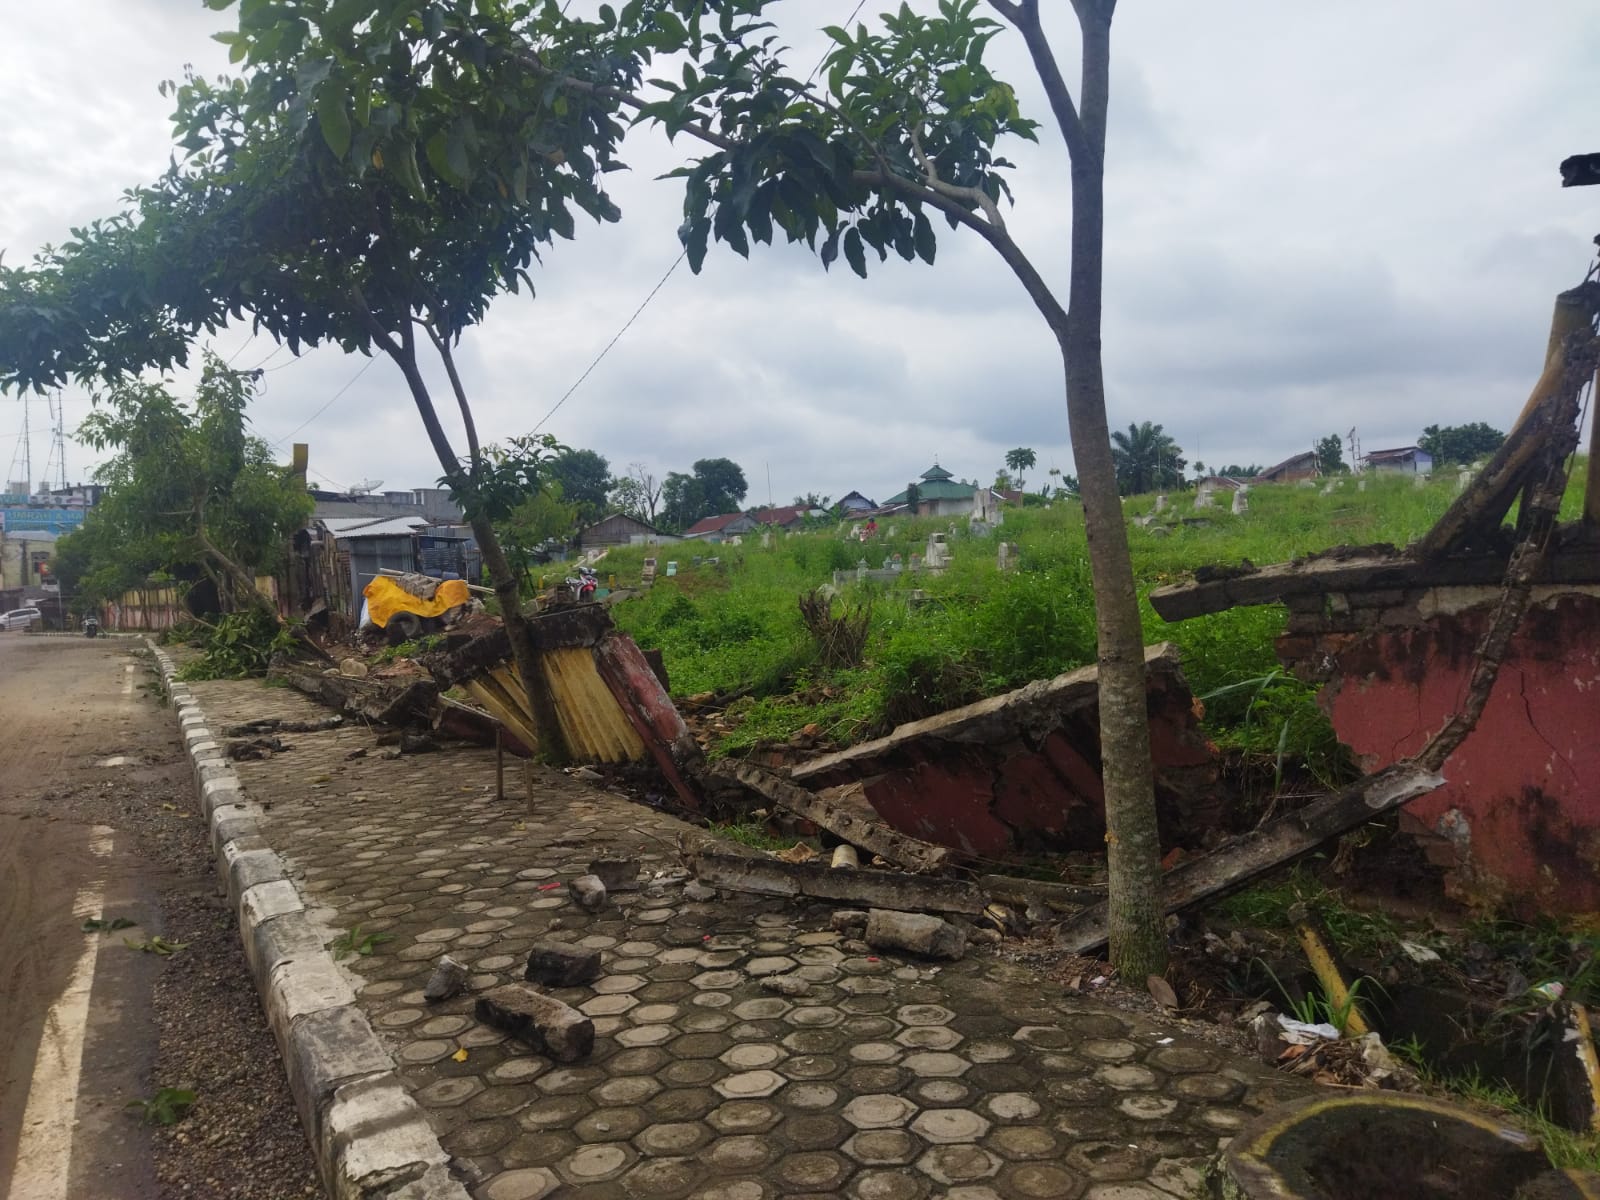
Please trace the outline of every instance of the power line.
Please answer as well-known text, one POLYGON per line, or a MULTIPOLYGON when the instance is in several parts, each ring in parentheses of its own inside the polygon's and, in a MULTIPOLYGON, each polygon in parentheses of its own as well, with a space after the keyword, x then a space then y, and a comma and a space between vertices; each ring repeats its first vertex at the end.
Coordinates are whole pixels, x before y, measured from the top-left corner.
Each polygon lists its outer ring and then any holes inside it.
POLYGON ((313 414, 287 435, 274 440, 274 444, 282 446, 324 413, 347 391, 354 385, 377 360, 373 357, 368 359, 359 371, 313 414))
MULTIPOLYGON (((808 87, 817 74, 825 64, 832 50, 826 51, 806 79, 806 84, 808 87)), ((853 10, 840 27, 847 28, 864 6, 865 0, 858 0, 853 10)))
POLYGON ((610 340, 568 390, 533 428, 530 432, 536 432, 547 423, 593 371, 642 313, 686 256, 687 250, 682 251, 617 333, 610 340))

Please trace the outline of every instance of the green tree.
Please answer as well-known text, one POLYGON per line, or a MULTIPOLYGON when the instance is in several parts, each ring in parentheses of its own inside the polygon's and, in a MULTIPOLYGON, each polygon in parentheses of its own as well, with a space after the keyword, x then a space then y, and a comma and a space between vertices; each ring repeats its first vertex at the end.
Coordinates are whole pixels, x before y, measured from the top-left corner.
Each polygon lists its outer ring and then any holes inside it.
POLYGON ((742 469, 728 458, 699 459, 693 465, 693 476, 699 487, 705 512, 701 515, 717 515, 739 511, 749 489, 742 469))
POLYGON ((57 556, 64 587, 81 601, 106 601, 156 575, 192 580, 198 573, 212 580, 225 611, 257 608, 277 619, 270 601, 256 589, 255 579, 279 567, 287 541, 311 515, 312 503, 300 479, 275 463, 266 444, 248 433, 245 412, 253 391, 249 375, 231 370, 217 356, 207 353, 193 403, 180 402, 165 385, 131 378, 118 381, 96 399, 97 405, 77 433, 80 441, 111 456, 96 470, 96 480, 107 486, 100 503, 88 513, 82 529, 62 539, 57 556))
POLYGON ((560 485, 553 483, 527 496, 495 523, 508 556, 515 568, 521 571, 526 582, 532 567, 538 560, 541 548, 570 534, 578 520, 578 507, 562 499, 560 485))
POLYGON ((1011 490, 1018 485, 1008 470, 1003 468, 997 471, 992 486, 993 490, 1002 492, 1011 490))
POLYGON ((1172 438, 1164 433, 1162 425, 1145 422, 1130 425, 1127 432, 1115 431, 1111 434, 1112 454, 1119 488, 1124 495, 1139 494, 1182 486, 1186 464, 1181 449, 1172 438))
POLYGON ((1016 479, 1015 486, 1020 490, 1025 488, 1025 482, 1022 473, 1032 469, 1036 464, 1037 458, 1035 452, 1031 448, 1023 447, 1018 447, 1007 452, 1005 456, 1006 466, 1016 479))
POLYGON ((663 482, 661 494, 661 512, 664 525, 671 532, 682 532, 713 511, 707 505, 703 484, 696 476, 677 472, 669 472, 663 482))
POLYGON ((905 493, 905 503, 912 516, 919 516, 919 508, 921 501, 920 485, 913 481, 906 486, 905 493))
POLYGON ((1505 434, 1484 422, 1442 427, 1436 425, 1426 426, 1417 446, 1432 456, 1435 464, 1441 466, 1451 464, 1471 464, 1481 458, 1492 456, 1504 442, 1505 434))
POLYGON ((1318 440, 1315 445, 1319 469, 1323 475, 1331 475, 1341 473, 1348 469, 1343 458, 1343 443, 1337 434, 1331 434, 1318 440))
POLYGON ((549 477, 560 486, 561 500, 573 507, 574 523, 590 523, 605 515, 612 482, 608 460, 593 450, 568 448, 557 454, 548 465, 549 477))

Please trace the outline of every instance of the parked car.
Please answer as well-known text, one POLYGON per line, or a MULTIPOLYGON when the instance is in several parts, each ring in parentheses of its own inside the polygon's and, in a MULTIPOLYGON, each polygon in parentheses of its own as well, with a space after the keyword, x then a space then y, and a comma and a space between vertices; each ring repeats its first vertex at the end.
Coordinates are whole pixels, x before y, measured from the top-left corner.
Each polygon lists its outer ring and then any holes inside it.
POLYGON ((42 624, 43 618, 42 612, 37 608, 29 607, 12 610, 0 615, 0 630, 25 630, 37 624, 42 624))

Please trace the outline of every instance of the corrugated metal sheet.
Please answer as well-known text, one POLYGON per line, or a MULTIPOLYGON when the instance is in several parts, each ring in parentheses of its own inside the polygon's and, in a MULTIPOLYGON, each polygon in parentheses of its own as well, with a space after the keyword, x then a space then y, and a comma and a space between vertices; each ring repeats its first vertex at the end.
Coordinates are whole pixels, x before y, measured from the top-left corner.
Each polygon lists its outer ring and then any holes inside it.
MULTIPOLYGON (((598 671, 592 650, 586 646, 547 650, 542 655, 543 669, 553 697, 562 734, 575 758, 585 761, 607 763, 639 761, 647 755, 643 741, 598 671)), ((528 716, 531 710, 524 687, 510 663, 465 683, 465 690, 527 745, 535 747, 537 739, 528 716)))

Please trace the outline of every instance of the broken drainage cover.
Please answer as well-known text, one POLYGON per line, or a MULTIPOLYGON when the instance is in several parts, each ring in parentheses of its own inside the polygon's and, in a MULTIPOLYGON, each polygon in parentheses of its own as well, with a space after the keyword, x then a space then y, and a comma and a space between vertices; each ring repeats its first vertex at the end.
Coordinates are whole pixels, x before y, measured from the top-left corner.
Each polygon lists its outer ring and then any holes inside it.
POLYGON ((1235 1136, 1225 1156, 1226 1172, 1245 1200, 1521 1200, 1600 1200, 1600 1177, 1578 1171, 1559 1171, 1550 1166, 1537 1139, 1516 1128, 1455 1106, 1420 1097, 1390 1093, 1314 1097, 1269 1110, 1235 1136))

